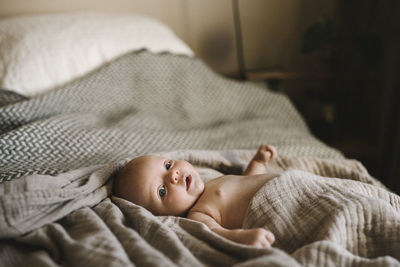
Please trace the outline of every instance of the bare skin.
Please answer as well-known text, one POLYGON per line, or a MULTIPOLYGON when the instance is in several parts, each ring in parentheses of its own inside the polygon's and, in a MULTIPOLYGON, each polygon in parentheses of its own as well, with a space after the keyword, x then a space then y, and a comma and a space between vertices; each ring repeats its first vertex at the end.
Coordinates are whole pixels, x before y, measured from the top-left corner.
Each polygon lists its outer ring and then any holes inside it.
POLYGON ((246 169, 243 176, 238 176, 228 175, 217 178, 206 183, 204 192, 193 207, 190 210, 187 217, 204 223, 213 231, 233 241, 259 247, 270 247, 275 239, 272 233, 262 228, 254 229, 241 229, 247 208, 252 198, 259 189, 266 183, 277 176, 277 174, 265 174, 265 166, 269 161, 276 157, 276 151, 274 147, 262 144, 246 169))
POLYGON ((253 229, 241 229, 247 208, 254 194, 266 183, 277 176, 277 174, 265 174, 265 166, 268 162, 276 157, 277 153, 273 146, 261 145, 244 172, 243 176, 227 175, 216 178, 204 184, 194 167, 189 163, 185 161, 171 160, 154 156, 141 156, 128 163, 114 182, 114 194, 147 208, 155 215, 163 215, 186 216, 191 219, 205 223, 212 231, 233 241, 259 247, 270 247, 274 241, 274 235, 269 231, 261 228, 253 229))

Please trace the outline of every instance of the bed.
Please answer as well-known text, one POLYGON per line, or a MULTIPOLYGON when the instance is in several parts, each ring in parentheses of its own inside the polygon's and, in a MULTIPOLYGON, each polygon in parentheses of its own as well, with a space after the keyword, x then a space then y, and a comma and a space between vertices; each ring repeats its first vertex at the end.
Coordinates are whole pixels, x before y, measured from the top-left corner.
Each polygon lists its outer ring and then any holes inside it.
POLYGON ((245 266, 271 265, 278 266, 400 266, 400 197, 386 189, 378 180, 372 177, 360 162, 346 158, 338 151, 326 145, 311 134, 304 120, 285 95, 270 90, 262 85, 225 78, 211 70, 164 24, 149 17, 131 14, 77 12, 71 13, 16 17, 0 20, 0 219, 0 263, 5 266, 164 266, 178 265, 245 266), (276 235, 276 242, 271 249, 262 249, 235 243, 216 235, 201 223, 184 218, 169 216, 154 216, 144 208, 111 195, 113 177, 128 160, 136 156, 150 153, 190 161, 206 181, 227 173, 240 175, 259 145, 264 143, 273 144, 279 150, 279 157, 268 165, 266 172, 280 172, 281 176, 261 188, 250 204, 243 227, 266 227, 276 235))

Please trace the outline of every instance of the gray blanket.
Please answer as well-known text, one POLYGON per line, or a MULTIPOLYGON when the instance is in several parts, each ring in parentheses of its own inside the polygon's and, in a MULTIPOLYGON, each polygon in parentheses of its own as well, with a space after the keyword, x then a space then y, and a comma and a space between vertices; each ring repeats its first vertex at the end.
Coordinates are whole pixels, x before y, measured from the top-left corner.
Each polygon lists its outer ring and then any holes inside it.
MULTIPOLYGON (((207 181, 223 173, 240 173, 260 143, 274 144, 282 156, 269 166, 269 171, 299 169, 325 176, 344 177, 379 186, 379 182, 369 176, 361 164, 343 159, 340 153, 326 146, 311 135, 302 119, 285 96, 248 83, 237 82, 223 78, 211 71, 199 60, 167 54, 155 55, 143 51, 126 55, 88 75, 39 97, 29 99, 4 91, 0 92, 0 199, 0 262, 6 266, 59 266, 129 266, 134 265, 157 266, 178 264, 186 266, 205 265, 228 266, 281 265, 295 266, 303 263, 283 248, 258 249, 234 243, 216 235, 200 223, 177 217, 156 217, 140 207, 110 195, 113 175, 128 159, 139 154, 160 152, 167 157, 190 160, 207 181)), ((324 265, 323 258, 316 258, 311 264, 324 265)))
POLYGON ((285 96, 250 84, 225 79, 213 72, 197 59, 167 54, 156 55, 143 51, 126 55, 86 76, 41 96, 31 99, 13 97, 10 93, 0 92, 0 141, 0 182, 27 174, 54 174, 87 166, 110 163, 130 156, 153 152, 186 149, 253 149, 263 142, 277 145, 280 152, 301 156, 340 157, 339 153, 327 147, 310 135, 302 119, 285 96))

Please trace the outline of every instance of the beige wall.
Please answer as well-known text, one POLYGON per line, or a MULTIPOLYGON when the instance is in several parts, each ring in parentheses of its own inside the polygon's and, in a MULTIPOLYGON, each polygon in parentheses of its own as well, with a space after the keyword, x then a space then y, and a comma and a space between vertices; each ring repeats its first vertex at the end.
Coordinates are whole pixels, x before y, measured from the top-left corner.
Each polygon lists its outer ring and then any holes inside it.
MULTIPOLYGON (((95 0, 0 0, 0 16, 6 16, 31 13, 65 11, 88 9, 89 10, 132 11, 153 16, 168 24, 175 32, 181 38, 194 50, 196 54, 215 70, 225 75, 235 75, 238 70, 232 7, 232 0, 95 0)), ((333 13, 335 0, 320 0, 316 1, 306 0, 239 0, 245 62, 246 69, 272 68, 279 66, 291 66, 302 60, 298 55, 299 38, 304 27, 316 19, 319 15, 333 13)))
POLYGON ((320 0, 316 1, 306 0, 252 0, 244 1, 239 1, 240 6, 243 42, 245 62, 247 70, 266 68, 272 68, 295 69, 297 65, 302 65, 302 61, 309 60, 308 56, 306 60, 300 53, 301 38, 304 29, 323 15, 329 15, 334 13, 336 0, 320 0))

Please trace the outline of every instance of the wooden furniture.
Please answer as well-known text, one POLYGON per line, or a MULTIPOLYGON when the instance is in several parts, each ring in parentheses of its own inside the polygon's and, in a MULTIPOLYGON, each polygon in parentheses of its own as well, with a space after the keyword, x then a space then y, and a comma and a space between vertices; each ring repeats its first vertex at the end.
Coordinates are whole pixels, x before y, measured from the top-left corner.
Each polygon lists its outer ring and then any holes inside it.
POLYGON ((335 73, 329 72, 295 72, 273 71, 265 71, 259 70, 261 71, 248 71, 245 73, 246 79, 253 80, 257 80, 261 79, 266 80, 315 80, 338 79, 348 80, 367 79, 372 79, 377 78, 377 72, 353 72, 355 73, 339 72, 335 73))

